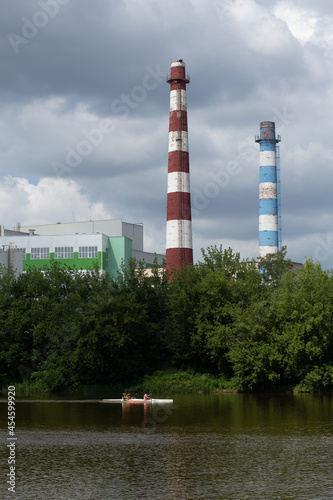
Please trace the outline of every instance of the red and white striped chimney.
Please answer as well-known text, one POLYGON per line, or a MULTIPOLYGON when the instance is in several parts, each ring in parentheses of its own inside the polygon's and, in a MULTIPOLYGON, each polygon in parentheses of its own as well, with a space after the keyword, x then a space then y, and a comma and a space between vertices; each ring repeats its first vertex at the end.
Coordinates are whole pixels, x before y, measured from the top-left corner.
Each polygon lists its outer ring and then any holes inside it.
POLYGON ((178 269, 183 265, 193 264, 191 209, 188 140, 186 86, 190 78, 185 74, 185 63, 181 60, 172 62, 170 76, 167 81, 170 85, 170 109, 169 132, 168 167, 167 215, 166 248, 166 270, 178 269))

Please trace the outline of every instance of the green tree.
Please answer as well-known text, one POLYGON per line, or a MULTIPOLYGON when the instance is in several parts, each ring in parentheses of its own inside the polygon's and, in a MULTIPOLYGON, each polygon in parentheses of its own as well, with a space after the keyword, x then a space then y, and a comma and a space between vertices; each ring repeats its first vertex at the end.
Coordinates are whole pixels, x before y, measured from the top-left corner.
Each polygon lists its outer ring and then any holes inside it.
POLYGON ((265 257, 258 257, 258 267, 262 277, 264 283, 271 287, 277 287, 280 280, 284 273, 292 269, 293 265, 292 261, 286 257, 287 249, 285 245, 281 250, 276 253, 269 254, 265 257))
POLYGON ((238 341, 238 337, 245 333, 239 330, 241 323, 240 319, 246 310, 250 302, 256 300, 261 288, 261 278, 254 262, 250 261, 241 261, 239 254, 234 254, 230 248, 224 250, 215 246, 202 251, 203 261, 196 266, 183 268, 177 272, 170 286, 170 317, 168 337, 173 359, 178 366, 189 366, 202 370, 208 370, 214 373, 230 375, 231 368, 228 354, 231 347, 238 341))
POLYGON ((322 387, 333 385, 331 376, 326 377, 322 367, 327 366, 327 373, 332 374, 333 358, 333 280, 331 272, 323 271, 319 263, 315 263, 309 258, 303 268, 294 273, 287 273, 282 277, 280 285, 272 299, 272 307, 275 312, 275 324, 273 330, 272 340, 283 354, 285 378, 295 383, 302 383, 305 379, 309 381, 311 372, 315 370, 317 381, 315 386, 319 387, 321 383, 317 375, 322 372, 322 387))

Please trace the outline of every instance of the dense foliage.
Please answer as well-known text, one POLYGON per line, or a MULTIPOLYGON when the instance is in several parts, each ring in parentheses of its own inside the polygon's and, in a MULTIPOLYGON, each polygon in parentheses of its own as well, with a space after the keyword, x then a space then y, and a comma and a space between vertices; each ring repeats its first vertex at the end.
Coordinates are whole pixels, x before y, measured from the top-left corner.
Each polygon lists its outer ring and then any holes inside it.
POLYGON ((259 262, 243 261, 229 249, 210 247, 203 254, 202 263, 175 271, 171 281, 164 271, 154 269, 151 277, 146 275, 143 264, 133 261, 114 279, 100 275, 97 269, 84 274, 55 265, 40 271, 33 268, 17 277, 9 270, 0 269, 0 370, 2 385, 27 379, 43 390, 59 390, 84 384, 114 383, 132 381, 158 370, 170 368, 210 374, 228 381, 230 387, 246 390, 295 387, 303 389, 328 389, 333 387, 333 275, 311 260, 307 260, 303 268, 295 271, 285 256, 285 249, 276 256, 259 262))

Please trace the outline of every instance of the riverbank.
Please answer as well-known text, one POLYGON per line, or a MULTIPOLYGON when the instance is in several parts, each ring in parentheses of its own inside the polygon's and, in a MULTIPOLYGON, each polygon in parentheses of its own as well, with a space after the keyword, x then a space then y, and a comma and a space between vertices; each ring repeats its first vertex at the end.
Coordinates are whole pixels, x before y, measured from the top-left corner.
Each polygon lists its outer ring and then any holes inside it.
POLYGON ((230 383, 223 377, 214 377, 209 374, 205 374, 195 373, 194 371, 168 370, 163 371, 161 370, 155 372, 151 375, 145 375, 141 381, 128 387, 127 386, 128 392, 134 393, 149 392, 161 394, 166 393, 183 393, 208 392, 227 390, 236 390, 236 388, 231 387, 230 383))
MULTIPOLYGON (((107 384, 83 385, 73 387, 69 387, 60 391, 53 391, 44 389, 38 382, 28 380, 20 383, 14 383, 17 396, 30 396, 47 397, 51 394, 58 396, 71 397, 75 397, 78 395, 89 398, 94 397, 117 397, 124 392, 134 394, 143 394, 147 392, 160 395, 171 394, 215 393, 232 392, 244 392, 232 382, 223 377, 216 377, 210 374, 197 373, 192 370, 184 370, 169 369, 165 370, 159 370, 150 375, 145 375, 142 379, 119 383, 107 384)), ((295 386, 297 387, 281 387, 268 392, 291 392, 295 393, 314 392, 319 392, 308 387, 295 386)), ((7 394, 7 387, 2 387, 0 394, 3 396, 7 394)))
MULTIPOLYGON (((96 394, 104 394, 102 393, 117 395, 127 392, 132 394, 150 392, 156 394, 179 393, 186 394, 202 392, 236 391, 238 389, 231 386, 230 382, 222 377, 215 377, 209 374, 196 373, 191 370, 171 370, 159 370, 150 375, 146 375, 141 379, 128 382, 112 384, 102 384, 86 386, 79 386, 66 389, 56 393, 60 395, 71 395, 77 393, 87 397, 96 394)), ((43 389, 38 383, 29 380, 24 382, 15 384, 17 394, 27 396, 35 394, 52 394, 53 391, 43 389)), ((7 392, 7 388, 3 387, 1 391, 2 396, 7 392)))

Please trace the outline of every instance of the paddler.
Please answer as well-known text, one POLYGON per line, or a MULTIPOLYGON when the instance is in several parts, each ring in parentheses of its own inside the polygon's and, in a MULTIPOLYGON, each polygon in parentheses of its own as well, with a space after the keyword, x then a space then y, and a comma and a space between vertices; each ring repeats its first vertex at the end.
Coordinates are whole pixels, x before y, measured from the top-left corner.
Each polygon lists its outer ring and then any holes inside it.
POLYGON ((151 399, 151 394, 145 394, 144 396, 144 400, 148 400, 151 399))

